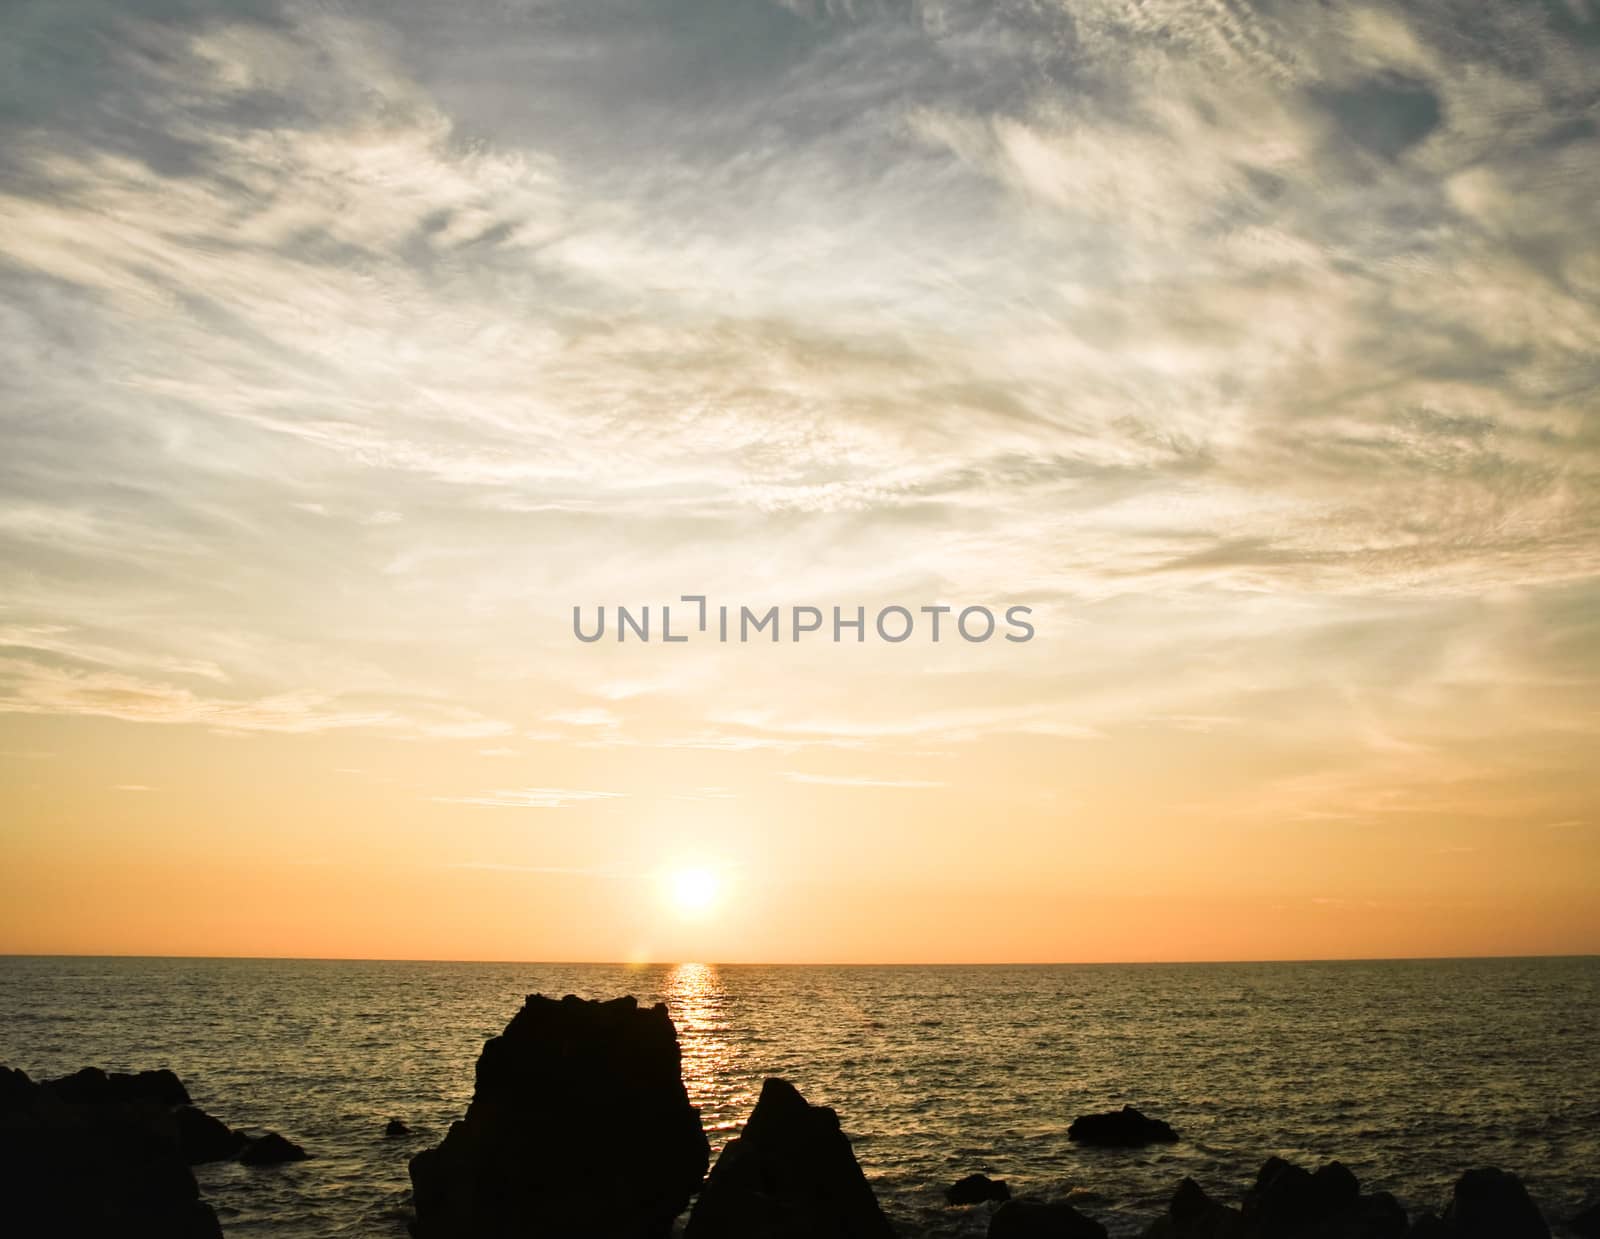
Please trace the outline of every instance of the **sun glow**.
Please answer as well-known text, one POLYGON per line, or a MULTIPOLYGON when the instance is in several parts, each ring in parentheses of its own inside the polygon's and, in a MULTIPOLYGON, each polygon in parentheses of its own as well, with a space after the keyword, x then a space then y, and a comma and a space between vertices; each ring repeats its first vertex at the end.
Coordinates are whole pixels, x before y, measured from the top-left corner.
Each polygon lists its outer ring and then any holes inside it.
POLYGON ((721 883, 715 872, 702 868, 685 868, 676 870, 668 874, 667 886, 670 902, 682 914, 688 916, 705 916, 718 904, 721 893, 721 883))

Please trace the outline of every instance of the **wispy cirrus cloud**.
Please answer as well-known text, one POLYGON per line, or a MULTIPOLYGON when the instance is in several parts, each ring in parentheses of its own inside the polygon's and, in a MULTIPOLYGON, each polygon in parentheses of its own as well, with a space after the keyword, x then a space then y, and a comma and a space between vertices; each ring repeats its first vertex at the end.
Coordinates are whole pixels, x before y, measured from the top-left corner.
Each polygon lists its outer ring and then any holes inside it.
POLYGON ((473 795, 455 796, 435 796, 430 799, 440 803, 513 808, 560 809, 591 802, 622 798, 626 793, 611 791, 537 787, 505 789, 473 795))
MULTIPOLYGON (((1292 726, 1352 773, 1272 786, 1283 812, 1371 809, 1371 782, 1405 782, 1374 739, 1531 779, 1532 751, 1570 770, 1569 736, 1594 736, 1580 698, 1600 681, 1595 601, 1600 570, 1600 272, 1591 238, 1600 152, 1593 121, 1592 14, 1578 6, 1183 4, 834 6, 764 4, 491 6, 227 4, 136 10, 107 2, 8 13, 0 101, 0 568, 0 711, 288 734, 356 733, 445 743, 509 735, 601 763, 666 751, 713 787, 739 762, 778 776, 804 754, 1100 741, 1132 727, 1195 745, 1217 732, 1267 758, 1292 726), (690 589, 740 601, 1037 600, 1042 637, 1007 663, 980 649, 688 653, 572 646, 569 606, 671 599, 690 589)), ((455 801, 559 808, 559 789, 512 789, 455 801)))
POLYGON ((890 778, 862 775, 833 774, 793 771, 787 771, 784 775, 789 781, 804 784, 847 787, 919 790, 939 788, 947 785, 942 781, 890 778))
POLYGON ((255 697, 227 698, 205 695, 182 685, 108 669, 55 664, 27 658, 0 656, 0 713, 95 716, 128 722, 199 726, 232 731, 303 734, 356 729, 442 739, 474 738, 504 734, 510 726, 459 707, 414 701, 403 704, 365 703, 310 689, 255 697))
POLYGON ((528 865, 524 864, 482 861, 466 861, 449 863, 446 868, 506 873, 532 874, 607 878, 623 876, 612 870, 577 866, 528 865))

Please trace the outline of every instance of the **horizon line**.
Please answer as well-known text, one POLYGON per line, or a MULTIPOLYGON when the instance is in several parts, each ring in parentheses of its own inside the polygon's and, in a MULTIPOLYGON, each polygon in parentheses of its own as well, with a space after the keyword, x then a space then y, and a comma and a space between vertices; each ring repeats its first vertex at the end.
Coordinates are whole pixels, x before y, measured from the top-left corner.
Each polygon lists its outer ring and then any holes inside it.
POLYGON ((93 959, 329 963, 387 963, 515 965, 531 967, 603 967, 637 969, 695 965, 720 968, 1037 968, 1060 967, 1145 967, 1263 964, 1357 963, 1431 963, 1487 961, 1600 959, 1600 952, 1571 952, 1441 955, 1337 956, 1099 960, 974 960, 918 961, 896 960, 869 961, 803 960, 779 961, 737 960, 541 960, 510 958, 258 955, 248 954, 201 955, 122 952, 28 952, 0 951, 0 959, 93 959))

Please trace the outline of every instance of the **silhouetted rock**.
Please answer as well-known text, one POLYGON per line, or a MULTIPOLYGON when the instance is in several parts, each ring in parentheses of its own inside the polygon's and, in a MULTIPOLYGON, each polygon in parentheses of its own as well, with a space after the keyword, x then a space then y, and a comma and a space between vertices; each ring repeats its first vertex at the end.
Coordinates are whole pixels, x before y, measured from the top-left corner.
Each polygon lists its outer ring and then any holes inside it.
POLYGON ((0 1117, 28 1107, 32 1104, 38 1086, 23 1071, 0 1065, 0 1117))
POLYGON ((233 1158, 243 1150, 247 1142, 246 1136, 192 1105, 176 1107, 173 1113, 180 1149, 188 1165, 195 1165, 233 1158))
POLYGON ((1340 1162, 1330 1162, 1313 1173, 1275 1156, 1264 1163, 1243 1204, 1245 1234, 1262 1239, 1402 1239, 1408 1229, 1405 1213, 1388 1193, 1362 1196, 1356 1176, 1340 1162))
POLYGON ((475 1093, 464 1119, 453 1124, 441 1145, 420 1152, 409 1162, 417 1216, 411 1230, 420 1239, 479 1239, 509 1235, 649 1239, 665 1235, 704 1177, 710 1151, 696 1109, 690 1106, 680 1074, 680 1045, 664 1004, 642 1011, 632 996, 601 1002, 531 996, 501 1035, 487 1042, 477 1064, 475 1093))
POLYGON ((1266 1239, 1288 1239, 1314 1224, 1353 1223, 1360 1201, 1359 1183, 1352 1171, 1337 1161, 1326 1164, 1313 1174, 1278 1157, 1272 1157, 1260 1169, 1255 1184, 1246 1197, 1243 1213, 1252 1230, 1266 1239))
POLYGON ((1276 1156, 1263 1164, 1239 1211, 1212 1200, 1193 1180, 1185 1179, 1174 1194, 1167 1215, 1146 1229, 1146 1239, 1405 1239, 1408 1221, 1398 1203, 1387 1192, 1362 1196, 1356 1176, 1339 1162, 1329 1163, 1313 1174, 1276 1156))
POLYGON ((1236 1239, 1243 1234, 1243 1219, 1239 1210, 1227 1207, 1209 1197, 1191 1177, 1180 1182, 1169 1204, 1167 1215, 1153 1223, 1145 1232, 1145 1239, 1236 1239))
POLYGON ((303 1148, 277 1133, 269 1131, 262 1136, 248 1139, 238 1159, 242 1164, 256 1166, 275 1165, 305 1160, 310 1156, 303 1148))
POLYGON ((1583 1209, 1567 1223, 1567 1230, 1580 1239, 1600 1239, 1600 1202, 1596 1202, 1583 1209))
POLYGON ((50 1084, 34 1084, 23 1072, 0 1068, 0 1234, 58 1239, 220 1239, 221 1231, 213 1210, 200 1199, 198 1186, 181 1152, 171 1098, 188 1096, 171 1072, 111 1077, 92 1069, 50 1084))
POLYGON ((1442 1220, 1450 1239, 1549 1239, 1550 1230, 1517 1175, 1494 1168, 1469 1170, 1457 1180, 1442 1220))
POLYGON ((946 1201, 953 1206, 969 1205, 991 1201, 1004 1201, 1010 1199, 1011 1193, 1005 1181, 992 1179, 980 1172, 965 1177, 945 1190, 946 1201))
POLYGON ((879 1207, 832 1108, 810 1105, 792 1085, 781 1079, 768 1078, 741 1135, 727 1143, 700 1194, 686 1229, 684 1239, 891 1239, 893 1231, 879 1207))
POLYGON ((386 1124, 384 1133, 386 1138, 393 1139, 406 1137, 412 1134, 408 1124, 397 1118, 391 1118, 386 1124))
POLYGON ((1068 1203, 1047 1203, 1023 1200, 1011 1200, 1000 1206, 991 1219, 987 1233, 988 1239, 1106 1239, 1107 1233, 1103 1224, 1080 1213, 1068 1203))
POLYGON ((1099 1147, 1138 1147, 1154 1143, 1172 1143, 1178 1140, 1178 1134, 1164 1121, 1148 1117, 1130 1105, 1125 1105, 1122 1110, 1079 1117, 1072 1122, 1067 1133, 1070 1140, 1099 1147))
POLYGON ((1301 1167, 1275 1156, 1264 1163, 1244 1201, 1244 1216, 1249 1220, 1252 1230, 1271 1239, 1290 1234, 1317 1216, 1317 1194, 1312 1174, 1301 1167))
POLYGON ((1349 1239, 1403 1239, 1408 1233, 1407 1215, 1395 1197, 1385 1191, 1360 1197, 1343 1233, 1349 1239))
POLYGON ((97 1068, 87 1067, 69 1076, 46 1082, 42 1085, 62 1100, 73 1104, 147 1104, 161 1106, 189 1105, 192 1100, 180 1079, 170 1070, 163 1069, 134 1073, 107 1073, 97 1068))

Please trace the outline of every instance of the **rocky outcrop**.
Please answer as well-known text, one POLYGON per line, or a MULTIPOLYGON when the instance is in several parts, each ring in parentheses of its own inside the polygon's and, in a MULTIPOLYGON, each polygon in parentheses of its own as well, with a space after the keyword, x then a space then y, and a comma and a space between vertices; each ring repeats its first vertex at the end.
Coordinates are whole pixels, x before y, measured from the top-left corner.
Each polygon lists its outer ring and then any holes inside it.
POLYGON ((892 1239, 893 1231, 879 1206, 832 1108, 810 1105, 790 1083, 769 1077, 741 1134, 726 1144, 696 1203, 684 1239, 892 1239))
POLYGON ((501 1035, 487 1042, 477 1064, 475 1092, 464 1119, 453 1124, 441 1145, 418 1153, 409 1163, 417 1215, 411 1229, 418 1239, 496 1239, 507 1235, 607 1239, 655 1239, 666 1235, 704 1176, 710 1153, 697 1111, 689 1103, 680 1073, 680 1051, 674 1027, 663 1004, 642 1010, 631 996, 605 1002, 531 995, 501 1035))
POLYGON ((1600 1202, 1588 1204, 1567 1222, 1566 1229, 1578 1239, 1600 1239, 1600 1202))
POLYGON ((1330 1162, 1314 1173, 1277 1157, 1271 1157, 1261 1168, 1244 1202, 1244 1216, 1258 1233, 1272 1236, 1293 1234, 1319 1219, 1338 1216, 1353 1206, 1359 1196, 1359 1185, 1354 1175, 1339 1162, 1330 1162))
POLYGON ((1068 1128, 1068 1138, 1073 1141, 1098 1147, 1117 1148, 1140 1147, 1155 1143, 1174 1143, 1179 1137, 1172 1127, 1164 1121, 1149 1117, 1130 1105, 1125 1105, 1122 1110, 1077 1117, 1068 1128))
POLYGON ((1517 1175, 1494 1168, 1468 1170, 1457 1181, 1442 1218, 1442 1234, 1452 1239, 1549 1239, 1551 1231, 1517 1175))
POLYGON ((1213 1201, 1192 1179, 1182 1180, 1170 1203, 1167 1215, 1145 1230, 1146 1239, 1404 1239, 1408 1232, 1406 1214, 1388 1193, 1362 1194, 1356 1176, 1339 1162, 1330 1162, 1314 1173, 1274 1156, 1264 1163, 1238 1210, 1213 1201))
POLYGON ((53 1095, 68 1103, 80 1105, 145 1104, 156 1106, 179 1106, 191 1104, 191 1097, 180 1079, 170 1070, 162 1069, 132 1073, 107 1073, 99 1068, 87 1067, 69 1076, 42 1083, 53 1095))
POLYGON ((195 1106, 183 1082, 170 1070, 115 1074, 89 1067, 59 1079, 35 1083, 21 1071, 0 1067, 0 1234, 77 1239, 214 1239, 222 1233, 212 1208, 203 1201, 190 1166, 233 1158, 261 1165, 306 1158, 304 1150, 272 1132, 254 1141, 195 1106))
POLYGON ((1010 1199, 1011 1193, 1005 1181, 992 1179, 980 1172, 965 1177, 945 1190, 946 1202, 953 1206, 964 1206, 993 1201, 1005 1201, 1010 1199))
POLYGON ((230 1159, 239 1155, 247 1143, 247 1138, 243 1133, 232 1130, 224 1123, 192 1105, 181 1105, 172 1110, 181 1151, 187 1164, 196 1165, 230 1159))
POLYGON ((410 1127, 399 1118, 391 1118, 385 1125, 384 1134, 386 1139, 400 1139, 408 1137, 412 1134, 410 1127))
POLYGON ((1248 1234, 1266 1239, 1399 1239, 1408 1231, 1406 1214, 1387 1192, 1363 1196, 1356 1176, 1340 1162, 1329 1162, 1313 1173, 1275 1156, 1264 1163, 1244 1201, 1243 1216, 1248 1234))
POLYGON ((1107 1232, 1101 1223, 1079 1212, 1066 1202, 1049 1203, 1023 1200, 1012 1200, 1001 1206, 992 1217, 987 1233, 988 1239, 1106 1239, 1107 1232))
POLYGON ((1243 1232, 1243 1218, 1240 1210, 1227 1207, 1214 1200, 1191 1178, 1186 1177, 1180 1182, 1169 1204, 1167 1215, 1153 1223, 1144 1233, 1146 1239, 1239 1239, 1243 1232))
POLYGON ((182 1150, 174 1107, 189 1102, 187 1093, 171 1072, 112 1077, 92 1070, 46 1084, 36 1084, 22 1072, 0 1067, 0 1234, 61 1239, 220 1239, 221 1230, 214 1212, 203 1200, 182 1150))

